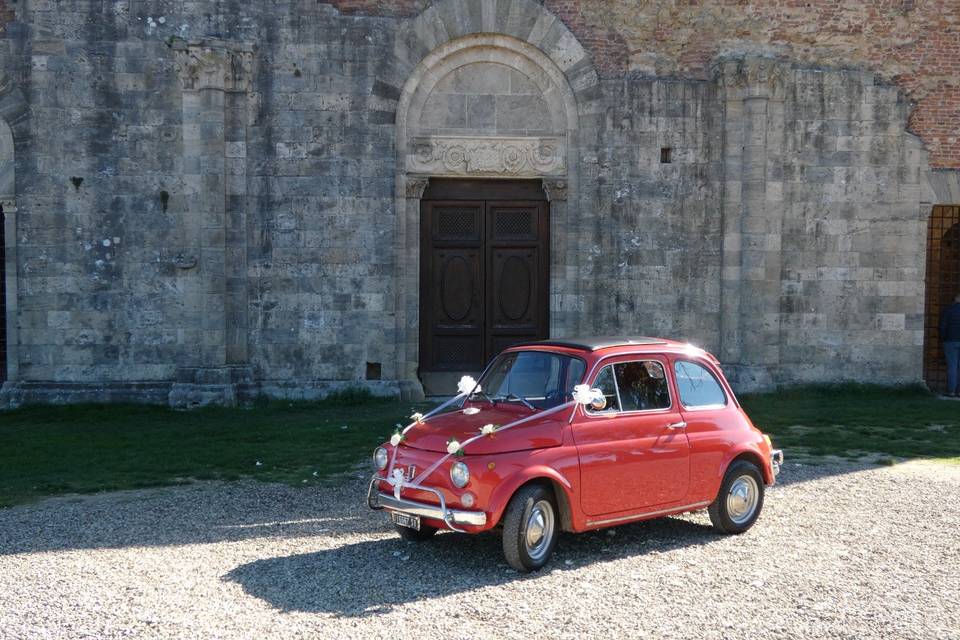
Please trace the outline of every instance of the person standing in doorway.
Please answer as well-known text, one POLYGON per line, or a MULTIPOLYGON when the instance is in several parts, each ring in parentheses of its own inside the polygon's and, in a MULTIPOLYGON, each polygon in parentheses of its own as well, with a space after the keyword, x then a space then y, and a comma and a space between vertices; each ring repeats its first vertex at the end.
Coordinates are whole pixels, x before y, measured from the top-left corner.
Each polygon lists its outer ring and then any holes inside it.
POLYGON ((951 397, 957 397, 958 373, 960 366, 960 293, 954 297, 954 302, 942 312, 939 328, 940 336, 947 365, 947 387, 946 396, 951 397))

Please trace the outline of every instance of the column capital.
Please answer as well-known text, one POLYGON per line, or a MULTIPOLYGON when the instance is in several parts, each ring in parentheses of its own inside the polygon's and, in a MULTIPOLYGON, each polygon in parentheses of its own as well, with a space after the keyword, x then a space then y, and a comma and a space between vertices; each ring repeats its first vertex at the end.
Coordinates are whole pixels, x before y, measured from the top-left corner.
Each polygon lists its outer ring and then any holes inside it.
POLYGON ((544 191, 549 202, 566 201, 568 196, 568 181, 564 178, 544 178, 542 181, 544 191))
POLYGON ((429 182, 429 177, 425 176, 411 175, 406 176, 405 192, 406 198, 417 199, 421 199, 429 182))
POLYGON ((203 40, 199 41, 176 41, 174 46, 178 74, 183 91, 199 91, 205 89, 214 89, 233 92, 247 92, 250 88, 253 75, 253 47, 245 43, 235 43, 217 40, 203 40))
POLYGON ((771 58, 755 57, 733 60, 724 60, 719 65, 721 83, 730 98, 749 99, 754 98, 780 100, 784 98, 787 68, 784 62, 771 58))

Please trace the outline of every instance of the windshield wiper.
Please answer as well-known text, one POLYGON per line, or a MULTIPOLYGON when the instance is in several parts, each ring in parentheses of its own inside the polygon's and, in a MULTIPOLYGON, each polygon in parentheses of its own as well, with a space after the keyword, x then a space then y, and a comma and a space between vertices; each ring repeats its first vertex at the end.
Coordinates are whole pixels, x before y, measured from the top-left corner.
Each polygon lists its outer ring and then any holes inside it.
POLYGON ((496 400, 490 396, 485 392, 480 389, 474 391, 468 396, 468 400, 472 398, 475 395, 480 395, 484 397, 491 405, 496 406, 496 400))
POLYGON ((515 399, 520 401, 526 406, 533 411, 537 411, 536 407, 530 403, 525 399, 513 393, 509 393, 503 396, 499 396, 495 399, 500 400, 506 400, 515 399))

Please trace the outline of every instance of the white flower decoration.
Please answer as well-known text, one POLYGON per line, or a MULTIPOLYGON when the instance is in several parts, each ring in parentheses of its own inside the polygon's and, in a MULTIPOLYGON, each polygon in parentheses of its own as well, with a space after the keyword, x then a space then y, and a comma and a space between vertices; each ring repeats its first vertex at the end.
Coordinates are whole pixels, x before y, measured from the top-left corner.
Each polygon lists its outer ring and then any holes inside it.
POLYGON ((424 416, 421 412, 416 412, 410 416, 410 418, 413 422, 420 423, 423 421, 424 416))
POLYGON ((463 410, 463 414, 468 415, 474 415, 480 412, 480 408, 476 407, 468 407, 464 409, 463 410))
POLYGON ((589 405, 596 399, 603 395, 602 391, 598 389, 591 389, 589 385, 583 384, 574 386, 573 397, 574 401, 583 405, 589 405))
POLYGON ((458 384, 458 390, 460 394, 467 394, 473 391, 480 392, 481 388, 471 376, 465 375, 460 380, 458 384))
POLYGON ((401 491, 403 484, 403 477, 404 473, 402 469, 397 468, 392 471, 392 477, 389 482, 393 485, 393 492, 396 499, 399 500, 401 491))
POLYGON ((396 432, 390 439, 390 444, 394 447, 396 447, 402 442, 403 438, 402 434, 396 432))
POLYGON ((490 435, 496 432, 497 426, 493 424, 486 424, 481 427, 480 431, 481 435, 490 435))
POLYGON ((448 454, 455 455, 461 450, 461 444, 455 439, 451 439, 447 444, 447 450, 448 454))

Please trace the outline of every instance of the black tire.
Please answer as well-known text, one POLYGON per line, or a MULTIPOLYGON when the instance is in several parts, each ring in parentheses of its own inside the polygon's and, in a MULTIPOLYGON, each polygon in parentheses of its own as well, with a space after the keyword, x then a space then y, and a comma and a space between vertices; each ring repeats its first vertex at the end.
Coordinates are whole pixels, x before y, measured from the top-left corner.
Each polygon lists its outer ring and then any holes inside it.
POLYGON ((559 513, 552 490, 540 484, 523 486, 515 493, 507 507, 503 520, 502 544, 505 557, 510 566, 519 572, 524 573, 540 569, 547 563, 556 545, 560 528, 559 513), (536 543, 530 544, 530 537, 535 536, 534 530, 530 530, 528 535, 528 525, 538 526, 542 532, 536 543))
POLYGON ((434 536, 438 530, 437 528, 425 525, 421 523, 421 528, 418 530, 398 525, 393 525, 402 539, 411 542, 422 542, 428 540, 434 536))
POLYGON ((754 464, 745 460, 739 460, 732 463, 726 472, 717 497, 707 510, 714 528, 720 533, 729 534, 737 534, 745 532, 754 524, 762 509, 764 498, 764 485, 762 473, 754 464), (751 491, 755 492, 755 496, 748 497, 751 491), (738 492, 731 497, 731 490, 738 492), (753 503, 752 510, 749 504, 753 503))

